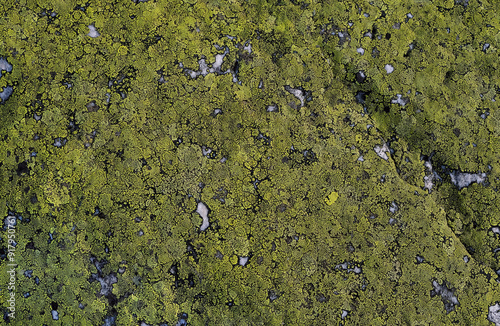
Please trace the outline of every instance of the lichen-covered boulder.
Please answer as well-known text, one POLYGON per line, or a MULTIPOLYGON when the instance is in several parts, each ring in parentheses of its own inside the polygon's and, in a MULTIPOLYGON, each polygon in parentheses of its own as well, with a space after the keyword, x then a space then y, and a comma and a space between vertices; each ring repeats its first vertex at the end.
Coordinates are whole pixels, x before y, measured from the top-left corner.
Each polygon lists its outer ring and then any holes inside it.
POLYGON ((500 20, 494 1, 214 1, 210 0, 30 1, 4 0, 0 5, 0 211, 1 306, 6 324, 128 325, 499 325, 500 222, 500 111, 498 107, 500 20))

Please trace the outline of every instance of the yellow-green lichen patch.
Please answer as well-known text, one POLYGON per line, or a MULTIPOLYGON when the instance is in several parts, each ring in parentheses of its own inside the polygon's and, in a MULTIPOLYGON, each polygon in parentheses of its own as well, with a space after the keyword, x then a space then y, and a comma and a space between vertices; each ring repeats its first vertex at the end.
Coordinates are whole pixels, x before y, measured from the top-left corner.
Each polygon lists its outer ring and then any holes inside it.
MULTIPOLYGON (((490 325, 497 320, 499 227, 499 185, 498 34, 498 9, 483 1, 412 2, 264 1, 151 1, 27 2, 23 5, 10 0, 0 4, 0 98, 0 215, 16 217, 16 317, 5 321, 35 324, 61 324, 171 325, 311 325, 400 325, 405 324, 490 325), (11 85, 13 92, 5 99, 5 89, 11 85)), ((5 227, 0 233, 0 259, 6 266, 9 234, 5 227)), ((10 282, 4 268, 0 276, 2 285, 10 282)), ((5 295, 0 302, 6 313, 5 295)))
POLYGON ((335 203, 339 197, 339 196, 338 192, 332 191, 334 192, 331 192, 325 200, 325 201, 327 205, 331 205, 335 203))

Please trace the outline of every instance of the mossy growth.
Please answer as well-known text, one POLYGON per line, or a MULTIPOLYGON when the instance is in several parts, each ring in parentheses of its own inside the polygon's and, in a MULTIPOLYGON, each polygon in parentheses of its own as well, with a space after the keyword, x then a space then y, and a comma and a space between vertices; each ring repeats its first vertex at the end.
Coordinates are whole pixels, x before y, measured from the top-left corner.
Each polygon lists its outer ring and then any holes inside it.
MULTIPOLYGON (((10 317, 5 289, 0 297, 5 322, 38 325, 58 323, 72 325, 176 325, 430 325, 491 325, 487 315, 500 297, 498 282, 500 235, 499 188, 500 127, 498 57, 500 17, 494 4, 484 1, 230 1, 4 1, 0 5, 0 55, 12 68, 0 61, 0 88, 11 85, 14 93, 0 103, 0 216, 15 216, 16 314, 10 317), (201 230, 202 220, 196 210, 201 201, 208 209, 209 228, 201 230), (456 179, 477 181, 457 187, 456 179), (435 291, 436 283, 447 291, 435 291)), ((1 285, 8 285, 8 229, 1 230, 1 285)))

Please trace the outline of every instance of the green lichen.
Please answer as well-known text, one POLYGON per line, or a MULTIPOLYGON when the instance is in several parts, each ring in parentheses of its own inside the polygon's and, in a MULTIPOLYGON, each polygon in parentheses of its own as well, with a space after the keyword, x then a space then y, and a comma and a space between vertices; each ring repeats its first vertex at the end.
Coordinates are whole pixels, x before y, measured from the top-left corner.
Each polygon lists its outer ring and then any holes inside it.
MULTIPOLYGON (((367 325, 490 325, 487 308, 500 300, 497 278, 500 216, 498 191, 499 155, 498 65, 499 19, 494 4, 472 0, 468 2, 320 1, 125 1, 105 1, 4 1, 0 6, 0 55, 14 66, 11 72, 2 71, 0 86, 13 85, 15 93, 0 106, 0 201, 2 216, 16 215, 16 316, 6 320, 12 324, 54 324, 51 312, 56 306, 60 324, 97 325, 113 320, 116 325, 175 324, 186 312, 189 325, 367 325), (449 172, 487 173, 486 181, 461 188, 452 184, 449 172), (461 303, 448 313, 439 295, 431 296, 433 281, 451 290, 461 303), (201 200, 209 209, 210 228, 200 232, 202 220, 195 210, 201 200), (199 72, 201 58, 211 67, 225 53, 221 68, 191 77, 190 72, 199 72), (393 150, 386 161, 373 150, 385 143, 393 150), (101 36, 94 38, 87 35, 92 24, 101 36), (62 147, 53 146, 57 138, 68 140, 62 147), (433 175, 433 190, 423 188, 433 175), (247 264, 240 264, 240 257, 249 257, 247 264), (388 64, 395 68, 390 74, 384 67, 388 64), (396 102, 401 97, 407 99, 404 106, 396 102)), ((8 284, 7 255, 2 255, 1 285, 8 284)), ((1 231, 2 249, 7 252, 7 230, 1 231)), ((4 314, 8 303, 5 289, 0 297, 4 314)))
POLYGON ((339 196, 337 192, 333 191, 333 193, 332 191, 325 200, 327 205, 331 205, 336 202, 339 196))

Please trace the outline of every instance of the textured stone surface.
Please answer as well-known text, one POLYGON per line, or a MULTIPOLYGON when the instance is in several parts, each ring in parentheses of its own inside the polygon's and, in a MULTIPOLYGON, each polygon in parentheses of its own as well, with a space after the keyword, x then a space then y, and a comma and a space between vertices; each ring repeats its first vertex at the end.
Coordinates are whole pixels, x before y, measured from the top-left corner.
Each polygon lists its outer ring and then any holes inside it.
POLYGON ((0 217, 16 219, 15 256, 9 256, 7 227, 0 232, 1 288, 10 282, 4 266, 12 257, 17 265, 15 320, 7 315, 7 296, 0 293, 4 319, 12 324, 51 325, 54 317, 65 325, 338 325, 498 325, 499 286, 497 281, 500 214, 499 186, 500 156, 499 63, 500 17, 495 2, 482 1, 161 1, 5 1, 0 3, 0 139, 0 217))

